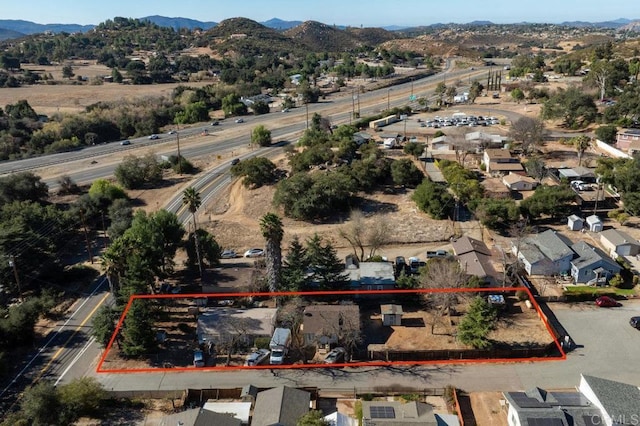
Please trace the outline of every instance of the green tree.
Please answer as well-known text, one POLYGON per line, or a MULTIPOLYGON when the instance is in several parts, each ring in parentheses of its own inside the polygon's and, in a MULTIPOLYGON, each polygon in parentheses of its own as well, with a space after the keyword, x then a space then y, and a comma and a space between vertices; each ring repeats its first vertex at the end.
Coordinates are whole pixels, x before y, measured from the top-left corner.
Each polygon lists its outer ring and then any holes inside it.
POLYGON ((297 426, 331 426, 327 420, 324 420, 324 415, 321 410, 311 410, 303 416, 297 421, 297 426))
POLYGON ((511 91, 511 95, 512 99, 518 103, 525 99, 525 95, 521 88, 516 88, 511 91))
POLYGON ((87 416, 94 416, 98 414, 104 403, 107 398, 107 393, 101 384, 94 377, 81 377, 73 380, 67 384, 61 386, 58 391, 60 399, 66 413, 69 413, 68 417, 77 418, 87 416))
POLYGON ((0 178, 0 202, 3 204, 8 204, 14 201, 44 201, 48 196, 48 187, 46 183, 42 182, 41 178, 30 172, 18 172, 5 177, 0 178))
POLYGON ((63 424, 60 417, 62 407, 58 392, 52 382, 45 380, 40 381, 26 389, 20 403, 20 407, 22 415, 30 425, 59 425, 63 424))
POLYGON ((391 175, 395 184, 413 188, 420 184, 425 177, 423 173, 417 168, 412 160, 408 159, 400 159, 391 163, 391 175))
POLYGON ((454 197, 449 193, 444 185, 436 183, 426 177, 413 193, 412 198, 420 210, 428 214, 434 219, 444 219, 448 217, 454 206, 454 197))
POLYGON ((199 249, 197 229, 196 213, 202 202, 200 197, 200 193, 193 187, 189 187, 183 191, 183 197, 182 201, 183 205, 187 206, 192 215, 194 234, 195 246, 196 252, 199 271, 202 277, 202 264, 199 249))
POLYGON ((259 101, 254 103, 251 107, 255 114, 258 115, 268 114, 270 111, 269 105, 265 102, 259 101))
POLYGON ((489 349, 493 343, 489 340, 488 336, 491 331, 495 327, 495 323, 497 319, 497 314, 494 308, 490 306, 484 298, 480 297, 476 297, 472 302, 467 312, 460 322, 458 329, 458 338, 463 343, 471 346, 476 349, 489 349))
POLYGON ((93 320, 93 328, 92 333, 98 343, 102 344, 105 348, 107 346, 114 332, 118 318, 118 312, 111 307, 104 305, 99 310, 93 320))
POLYGON ((323 243, 323 239, 315 233, 314 236, 306 240, 306 247, 307 261, 311 268, 312 272, 311 281, 317 283, 320 290, 344 290, 348 285, 349 281, 348 277, 344 272, 343 264, 338 257, 335 249, 329 241, 323 243))
POLYGON ((276 165, 268 159, 264 157, 252 157, 232 166, 231 171, 232 175, 240 177, 243 177, 243 186, 251 188, 256 188, 273 183, 276 179, 276 165))
POLYGON ((122 188, 106 179, 96 179, 92 184, 88 192, 90 196, 99 199, 104 199, 108 200, 112 202, 117 199, 127 199, 128 197, 126 193, 122 188))
POLYGON ((245 115, 247 112, 247 108, 245 104, 240 101, 240 97, 234 93, 232 93, 225 96, 222 100, 222 109, 226 116, 241 115, 245 115))
POLYGON ((547 175, 547 170, 545 162, 541 158, 536 156, 531 158, 523 163, 526 171, 529 176, 535 179, 540 183, 547 175))
POLYGON ((284 259, 282 271, 281 270, 282 289, 289 291, 303 291, 308 289, 308 281, 307 276, 310 265, 306 250, 296 235, 294 237, 288 248, 286 257, 284 259))
POLYGON ((150 353, 156 348, 154 324, 150 310, 148 305, 149 301, 141 299, 134 299, 125 318, 121 335, 121 349, 123 354, 128 357, 140 357, 150 353))
POLYGON ((597 139, 609 144, 612 144, 616 142, 617 134, 618 130, 615 125, 602 125, 595 130, 595 134, 597 139))
POLYGON ((484 87, 479 81, 475 80, 471 85, 469 91, 469 99, 470 103, 474 103, 477 98, 481 95, 484 89, 484 87))
POLYGON ((189 233, 185 248, 188 256, 187 265, 190 269, 198 264, 198 252, 195 243, 197 239, 200 258, 202 262, 211 267, 219 265, 222 251, 221 247, 212 234, 202 229, 197 229, 194 234, 193 232, 189 233))
POLYGON ((597 108, 592 97, 576 87, 573 86, 566 89, 559 89, 548 100, 544 102, 541 112, 543 119, 554 119, 558 118, 563 120, 563 125, 572 129, 580 129, 595 121, 597 114, 597 108))
POLYGON ((571 205, 575 200, 576 195, 575 192, 565 185, 552 186, 544 185, 540 185, 536 189, 533 195, 523 201, 520 205, 523 215, 535 218, 545 215, 550 216, 554 218, 566 215, 570 211, 571 205))
POLYGON ((445 94, 447 91, 447 87, 444 82, 439 82, 436 87, 434 91, 434 92, 438 99, 436 104, 440 107, 443 103, 443 98, 445 94))
POLYGON ((426 145, 421 143, 413 142, 407 142, 403 148, 403 152, 416 158, 420 157, 424 151, 426 145))
POLYGON ((282 262, 281 244, 284 233, 282 221, 279 216, 274 213, 267 213, 260 219, 260 228, 266 243, 265 248, 266 272, 266 277, 270 292, 274 292, 279 291, 282 262))
POLYGON ((266 127, 262 125, 258 125, 252 130, 251 143, 264 147, 270 146, 272 142, 271 131, 266 128, 266 127))
POLYGON ((62 69, 62 77, 67 79, 71 79, 75 75, 73 71, 73 69, 71 65, 64 65, 62 69))
POLYGON ((519 219, 520 214, 517 206, 514 200, 510 199, 502 199, 482 198, 475 209, 475 214, 482 224, 493 230, 504 229, 519 219))
POLYGON ((114 173, 117 180, 125 189, 141 189, 145 184, 156 185, 162 180, 162 168, 153 154, 149 154, 143 157, 126 156, 120 165, 116 167, 114 173))

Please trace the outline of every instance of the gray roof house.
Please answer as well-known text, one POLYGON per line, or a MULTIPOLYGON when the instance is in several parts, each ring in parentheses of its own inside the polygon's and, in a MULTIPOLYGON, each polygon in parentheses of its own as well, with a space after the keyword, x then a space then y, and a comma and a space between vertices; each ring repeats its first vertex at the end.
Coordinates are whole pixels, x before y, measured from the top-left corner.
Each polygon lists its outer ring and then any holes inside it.
POLYGON ((589 244, 583 241, 580 241, 572 246, 573 251, 577 254, 577 257, 571 261, 571 274, 575 283, 600 284, 604 285, 612 277, 623 269, 600 249, 589 244))
POLYGON ((636 386, 582 374, 578 390, 588 398, 592 403, 596 407, 600 410, 603 421, 598 424, 609 426, 614 425, 632 425, 640 423, 640 389, 636 386))
POLYGON ((640 251, 640 242, 625 232, 614 229, 609 229, 600 233, 600 242, 603 246, 613 258, 617 258, 619 256, 636 256, 640 251))
POLYGON ((579 392, 549 392, 539 388, 535 388, 525 392, 507 392, 503 393, 507 406, 507 419, 509 426, 536 426, 540 425, 551 426, 592 426, 600 424, 600 412, 587 397, 579 392))
POLYGON ((201 408, 193 408, 181 412, 163 416, 158 426, 173 426, 177 425, 190 426, 208 426, 212 425, 221 426, 241 426, 241 420, 227 414, 222 414, 214 412, 201 408))
POLYGON ((493 284, 497 282, 498 275, 491 261, 492 254, 486 244, 482 241, 471 238, 467 236, 463 236, 452 243, 453 250, 462 268, 466 274, 476 276, 488 283, 493 284))
POLYGON ((518 248, 518 241, 512 241, 512 251, 523 264, 526 271, 529 275, 553 275, 571 270, 571 261, 575 254, 562 238, 562 236, 553 230, 547 230, 547 231, 525 238, 521 240, 518 248))
POLYGON ((310 393, 308 392, 285 386, 281 386, 258 393, 251 424, 253 426, 296 426, 299 419, 309 411, 310 407, 310 393))
POLYGON ((439 426, 431 405, 425 403, 417 402, 402 403, 397 401, 362 401, 362 426, 439 426))

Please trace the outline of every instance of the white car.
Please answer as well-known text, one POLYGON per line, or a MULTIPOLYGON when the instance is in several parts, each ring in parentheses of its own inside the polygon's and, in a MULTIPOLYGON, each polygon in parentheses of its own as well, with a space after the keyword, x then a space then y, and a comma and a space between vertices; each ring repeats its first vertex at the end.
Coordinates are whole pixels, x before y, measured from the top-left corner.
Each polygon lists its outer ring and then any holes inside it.
POLYGON ((171 130, 167 133, 170 135, 171 135, 178 133, 174 130, 171 130))
POLYGON ((264 250, 262 249, 255 248, 247 250, 244 254, 245 259, 246 258, 259 257, 264 256, 264 250))
POLYGON ((125 141, 121 141, 120 145, 124 146, 129 145, 132 143, 128 140, 123 140, 125 141))
POLYGON ((245 121, 241 118, 239 118, 235 120, 235 123, 242 123, 245 121))
POLYGON ((223 259, 229 259, 236 258, 237 256, 236 252, 233 250, 227 249, 222 252, 220 257, 223 259))
POLYGON ((151 140, 155 140, 159 139, 159 136, 157 134, 153 134, 149 136, 148 139, 151 140))
POLYGON ((266 349, 258 349, 247 356, 245 362, 245 366, 255 366, 263 364, 268 359, 270 355, 270 351, 266 349))

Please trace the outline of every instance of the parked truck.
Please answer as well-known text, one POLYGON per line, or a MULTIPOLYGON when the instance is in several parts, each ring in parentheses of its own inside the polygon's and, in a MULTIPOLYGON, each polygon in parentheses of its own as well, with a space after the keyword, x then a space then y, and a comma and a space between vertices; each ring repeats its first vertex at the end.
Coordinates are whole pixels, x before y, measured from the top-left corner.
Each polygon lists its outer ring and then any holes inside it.
POLYGON ((270 364, 275 365, 283 364, 289 349, 291 341, 291 330, 286 328, 276 328, 273 335, 271 339, 269 348, 271 352, 270 359, 270 364))

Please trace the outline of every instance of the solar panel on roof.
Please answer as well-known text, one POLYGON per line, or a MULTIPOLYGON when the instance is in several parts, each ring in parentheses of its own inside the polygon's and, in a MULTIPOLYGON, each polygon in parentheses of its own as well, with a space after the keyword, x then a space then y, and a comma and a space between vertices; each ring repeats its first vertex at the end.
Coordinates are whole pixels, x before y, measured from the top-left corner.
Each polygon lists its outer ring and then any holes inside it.
POLYGON ((389 406, 371 406, 370 409, 371 418, 382 419, 395 419, 395 411, 393 407, 389 406))
POLYGON ((525 394, 520 392, 516 392, 508 394, 520 408, 541 408, 550 407, 550 404, 541 402, 533 398, 531 398, 525 394))

